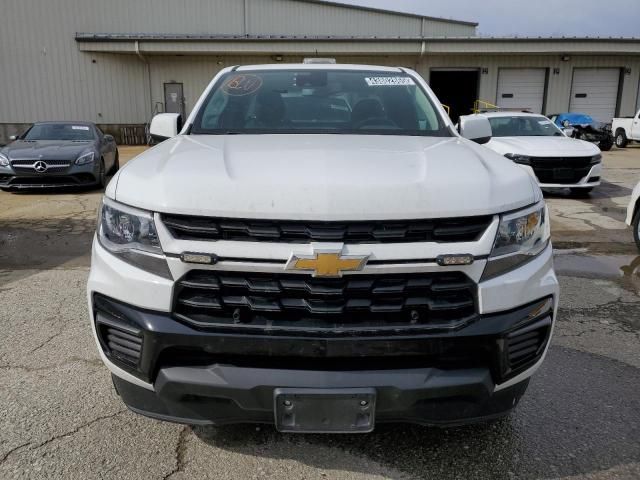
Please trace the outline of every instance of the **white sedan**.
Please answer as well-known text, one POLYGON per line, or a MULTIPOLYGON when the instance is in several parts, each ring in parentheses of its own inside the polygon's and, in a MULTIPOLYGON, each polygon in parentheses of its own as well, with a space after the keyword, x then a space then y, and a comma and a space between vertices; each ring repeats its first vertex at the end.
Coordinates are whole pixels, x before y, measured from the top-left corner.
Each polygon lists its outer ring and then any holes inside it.
POLYGON ((541 188, 570 188, 573 195, 588 195, 592 189, 600 184, 602 165, 602 156, 598 147, 588 142, 569 138, 547 118, 541 115, 521 112, 508 112, 503 111, 475 114, 488 118, 492 128, 492 138, 485 146, 515 162, 536 178, 541 188))

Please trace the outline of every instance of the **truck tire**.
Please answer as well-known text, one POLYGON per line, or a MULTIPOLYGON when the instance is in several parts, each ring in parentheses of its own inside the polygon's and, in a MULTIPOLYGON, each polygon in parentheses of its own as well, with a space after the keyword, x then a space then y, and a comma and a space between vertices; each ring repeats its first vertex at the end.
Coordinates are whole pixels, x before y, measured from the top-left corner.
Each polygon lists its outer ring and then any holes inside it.
POLYGON ((615 143, 618 148, 624 148, 627 146, 628 140, 624 131, 624 130, 620 129, 616 132, 615 139, 615 143))

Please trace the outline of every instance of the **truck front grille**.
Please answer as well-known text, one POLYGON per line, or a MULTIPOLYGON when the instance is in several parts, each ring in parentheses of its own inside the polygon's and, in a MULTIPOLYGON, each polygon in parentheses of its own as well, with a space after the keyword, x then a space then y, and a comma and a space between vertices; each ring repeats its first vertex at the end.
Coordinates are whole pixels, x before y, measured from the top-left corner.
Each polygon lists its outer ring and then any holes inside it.
POLYGON ((536 176, 541 183, 549 183, 572 184, 577 183, 587 175, 591 169, 597 162, 593 160, 593 157, 533 157, 529 160, 536 176))
POLYGON ((341 278, 323 279, 297 274, 263 274, 193 270, 177 282, 174 303, 174 314, 184 321, 201 328, 217 328, 251 332, 259 331, 273 334, 294 332, 303 335, 347 335, 356 332, 364 334, 389 333, 393 334, 424 329, 450 329, 471 321, 476 317, 475 284, 461 272, 387 275, 352 275, 341 278))
POLYGON ((162 221, 176 239, 191 240, 223 240, 264 242, 305 243, 312 241, 325 242, 372 243, 437 242, 468 242, 477 240, 492 222, 492 216, 447 218, 424 220, 326 222, 230 219, 175 215, 162 215, 162 221))

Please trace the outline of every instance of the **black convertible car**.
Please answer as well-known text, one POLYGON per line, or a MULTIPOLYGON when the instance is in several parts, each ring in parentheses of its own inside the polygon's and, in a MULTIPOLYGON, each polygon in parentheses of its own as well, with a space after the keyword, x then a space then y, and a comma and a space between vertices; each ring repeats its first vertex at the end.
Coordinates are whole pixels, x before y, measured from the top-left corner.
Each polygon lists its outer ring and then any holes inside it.
POLYGON ((107 173, 114 173, 119 167, 118 150, 113 136, 104 134, 95 124, 88 122, 39 122, 33 124, 24 134, 13 138, 11 143, 0 149, 0 190, 17 190, 31 188, 85 186, 105 187, 107 173))

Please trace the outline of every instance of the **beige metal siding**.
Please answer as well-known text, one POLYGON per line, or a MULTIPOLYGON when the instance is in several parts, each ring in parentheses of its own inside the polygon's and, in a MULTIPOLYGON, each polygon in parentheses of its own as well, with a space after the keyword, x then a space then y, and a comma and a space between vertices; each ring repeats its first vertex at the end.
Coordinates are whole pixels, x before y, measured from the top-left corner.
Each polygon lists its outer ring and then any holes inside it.
POLYGON ((131 56, 115 56, 111 54, 86 54, 79 51, 73 36, 77 24, 82 18, 79 1, 55 0, 47 2, 47 8, 43 8, 43 2, 35 0, 5 0, 2 9, 3 26, 0 30, 0 50, 2 57, 0 72, 0 123, 24 123, 50 119, 87 120, 108 123, 143 122, 146 117, 145 112, 146 100, 144 80, 144 67, 138 58, 131 56))
MULTIPOLYGON (((472 35, 475 27, 391 13, 385 13, 292 0, 246 0, 248 20, 245 25, 245 0, 108 0, 2 0, 0 43, 0 123, 24 123, 46 119, 73 119, 94 121, 100 123, 141 123, 147 121, 152 110, 149 94, 148 66, 134 52, 135 42, 116 44, 90 44, 91 48, 85 49, 74 40, 75 32, 118 33, 244 34, 248 33, 354 35, 472 35), (129 54, 100 53, 100 50, 121 51, 129 54)), ((154 62, 152 79, 153 97, 157 100, 158 79, 170 73, 178 82, 182 76, 188 100, 193 105, 194 92, 201 89, 204 79, 216 70, 202 59, 181 60, 179 56, 154 62), (183 71, 173 73, 178 65, 187 65, 183 71)), ((256 44, 230 41, 228 50, 251 56, 256 44)), ((375 47, 355 43, 339 47, 342 53, 369 52, 375 47)), ((262 42, 259 51, 270 53, 261 57, 260 62, 270 61, 270 55, 278 52, 279 46, 262 42)), ((193 48, 202 48, 201 55, 217 53, 208 44, 193 42, 193 48)), ((381 42, 378 47, 391 53, 398 52, 398 46, 381 42)), ((159 44, 139 42, 152 54, 159 44)), ((176 43, 170 51, 183 54, 184 44, 176 43)), ((299 55, 309 55, 306 45, 300 44, 299 55)))
POLYGON ((290 35, 389 36, 475 36, 475 26, 391 13, 351 9, 337 6, 287 0, 247 0, 248 34, 280 33, 290 35))
POLYGON ((285 0, 249 0, 248 5, 249 33, 259 34, 276 32, 285 34, 304 35, 389 35, 404 36, 420 35, 422 21, 418 18, 384 14, 376 12, 356 10, 318 4, 285 0))

